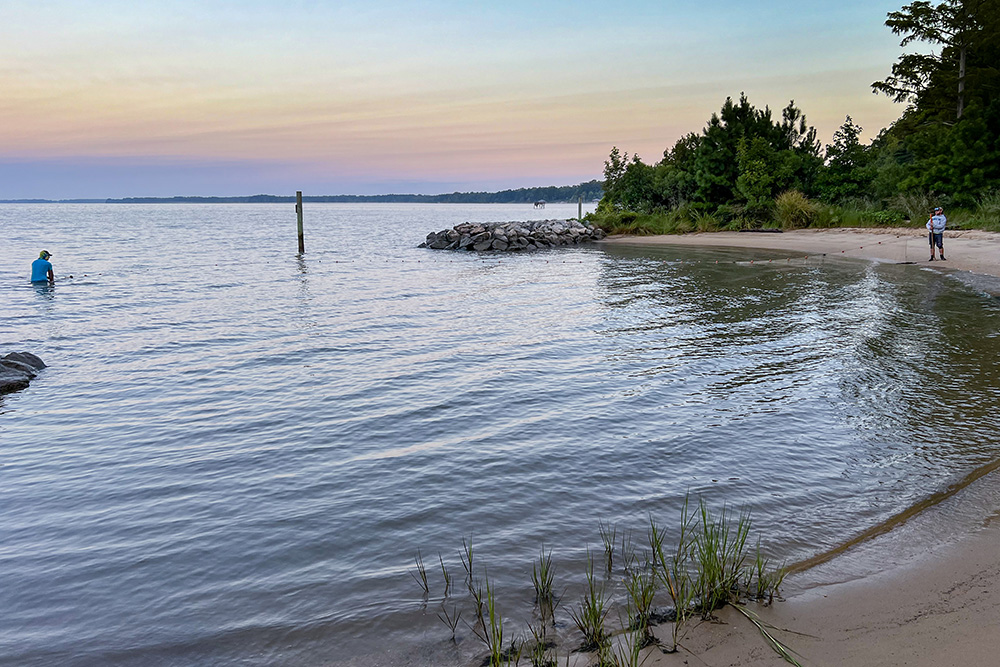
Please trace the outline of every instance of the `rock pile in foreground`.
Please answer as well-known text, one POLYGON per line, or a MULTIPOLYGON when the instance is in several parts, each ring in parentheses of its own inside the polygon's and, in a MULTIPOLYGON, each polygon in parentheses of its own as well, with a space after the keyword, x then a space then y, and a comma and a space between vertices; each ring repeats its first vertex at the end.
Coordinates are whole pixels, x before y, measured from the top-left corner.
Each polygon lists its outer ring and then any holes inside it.
POLYGON ((14 352, 0 358, 0 395, 26 388, 31 380, 37 375, 39 371, 47 366, 39 357, 27 352, 14 352))
POLYGON ((481 251, 509 251, 532 250, 572 245, 603 239, 606 233, 600 228, 585 225, 575 220, 545 220, 541 221, 513 222, 463 223, 451 229, 429 233, 420 247, 435 249, 481 251))

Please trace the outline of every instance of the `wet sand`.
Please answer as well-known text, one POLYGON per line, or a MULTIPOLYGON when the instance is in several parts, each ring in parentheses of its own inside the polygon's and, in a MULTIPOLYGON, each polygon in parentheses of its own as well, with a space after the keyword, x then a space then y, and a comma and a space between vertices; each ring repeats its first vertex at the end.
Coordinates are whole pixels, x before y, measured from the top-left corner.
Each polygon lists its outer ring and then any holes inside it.
MULTIPOLYGON (((987 528, 908 565, 849 582, 816 587, 791 596, 769 607, 751 606, 763 621, 779 629, 772 632, 782 643, 794 650, 801 665, 819 667, 849 666, 914 667, 939 667, 1000 664, 1000 522, 993 521, 987 528)), ((769 647, 756 628, 732 607, 718 611, 718 621, 693 623, 682 643, 684 649, 668 656, 653 648, 645 665, 663 667, 690 665, 779 667, 788 664, 769 647)), ((665 627, 657 631, 666 638, 670 630, 665 627)))
POLYGON ((789 258, 821 255, 898 263, 907 262, 947 272, 964 272, 1000 278, 1000 233, 971 230, 946 231, 944 241, 946 261, 928 261, 930 254, 926 230, 907 228, 879 228, 867 229, 838 228, 822 230, 797 230, 778 233, 752 232, 724 232, 653 236, 611 236, 603 243, 635 245, 677 245, 728 247, 790 252, 789 258))
MULTIPOLYGON (((774 636, 797 652, 803 666, 882 666, 935 667, 1000 664, 1000 501, 995 493, 1000 477, 995 471, 976 483, 986 497, 953 499, 981 516, 949 539, 940 540, 941 517, 926 517, 926 527, 920 528, 921 517, 866 545, 838 557, 816 570, 790 575, 785 587, 786 599, 771 606, 752 606, 764 622, 777 628, 774 636), (853 573, 859 560, 868 560, 864 574, 853 573)), ((931 267, 937 270, 1000 277, 1000 234, 976 231, 950 231, 945 238, 946 262, 930 261, 926 233, 917 229, 839 229, 765 233, 717 233, 646 237, 611 237, 612 244, 721 246, 795 252, 798 257, 819 253, 886 262, 916 262, 915 269, 931 267)), ((788 664, 769 647, 756 628, 733 608, 720 610, 717 621, 693 621, 682 643, 685 649, 668 656, 652 648, 644 665, 659 667, 687 665, 736 666, 776 666, 788 664)), ((670 631, 665 624, 656 633, 666 639, 670 631)), ((984 289, 993 292, 997 282, 990 279, 984 289)))

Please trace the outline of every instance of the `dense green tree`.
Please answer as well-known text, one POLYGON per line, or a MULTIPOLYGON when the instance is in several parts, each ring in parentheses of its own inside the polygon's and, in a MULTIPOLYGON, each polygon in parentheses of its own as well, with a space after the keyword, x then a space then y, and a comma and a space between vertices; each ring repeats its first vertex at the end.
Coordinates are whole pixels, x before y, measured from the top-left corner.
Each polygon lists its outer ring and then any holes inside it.
POLYGON ((851 117, 847 116, 845 122, 833 135, 833 142, 825 147, 826 165, 818 175, 817 184, 819 195, 823 200, 832 203, 843 203, 868 197, 874 194, 871 188, 875 174, 872 151, 860 142, 862 127, 854 123, 851 117))
POLYGON ((1000 71, 1000 4, 995 0, 949 0, 937 5, 916 1, 889 15, 886 24, 895 34, 903 35, 902 47, 919 41, 940 49, 932 54, 908 53, 900 57, 887 80, 873 84, 873 91, 889 94, 898 101, 910 103, 903 114, 876 143, 877 153, 874 159, 880 170, 873 184, 880 195, 888 199, 900 193, 917 192, 940 199, 949 199, 958 204, 970 204, 985 191, 1000 186, 1000 71))
POLYGON ((737 101, 729 97, 700 133, 685 134, 653 167, 614 148, 605 166, 604 197, 598 210, 628 210, 640 212, 674 210, 687 205, 728 219, 733 215, 748 220, 766 220, 776 197, 789 189, 839 205, 866 199, 891 204, 902 195, 916 195, 968 206, 990 189, 1000 188, 1000 0, 944 0, 935 5, 926 0, 916 0, 887 15, 886 25, 901 38, 901 46, 930 45, 930 54, 907 50, 892 67, 891 75, 871 87, 908 106, 898 120, 867 147, 860 142, 861 129, 849 116, 822 152, 816 133, 792 101, 775 121, 769 108, 756 109, 742 93, 737 101))
POLYGON ((694 162, 697 150, 701 140, 697 134, 690 133, 680 138, 671 149, 665 149, 663 159, 655 166, 653 188, 658 208, 675 209, 693 201, 697 188, 697 182, 695 177, 694 162))
POLYGON ((822 164, 815 128, 809 127, 802 112, 792 102, 783 110, 781 122, 774 122, 769 108, 755 109, 743 94, 737 104, 728 97, 719 114, 713 114, 696 148, 693 163, 697 188, 695 194, 696 201, 716 206, 734 205, 747 207, 756 218, 762 213, 762 198, 772 198, 782 191, 794 188, 808 193, 813 191, 815 178, 822 164))
POLYGON ((925 42, 942 49, 932 54, 904 53, 892 67, 892 74, 884 80, 871 84, 874 91, 886 94, 899 102, 914 102, 925 108, 941 105, 942 100, 954 100, 955 118, 962 119, 966 102, 965 95, 970 53, 983 33, 989 4, 996 4, 996 0, 950 0, 934 5, 925 0, 918 0, 895 12, 890 12, 885 23, 897 35, 903 35, 900 46, 905 47, 916 41, 925 42))
POLYGON ((720 111, 713 115, 700 135, 691 133, 678 140, 672 149, 665 150, 662 161, 651 167, 614 147, 605 165, 605 194, 599 210, 630 210, 640 212, 675 209, 689 203, 713 211, 722 206, 745 210, 753 219, 760 219, 766 211, 766 201, 787 189, 796 189, 808 193, 814 190, 816 177, 823 164, 815 129, 809 126, 802 112, 792 103, 782 110, 780 123, 775 121, 769 108, 759 109, 752 106, 744 94, 737 103, 728 97, 720 111))

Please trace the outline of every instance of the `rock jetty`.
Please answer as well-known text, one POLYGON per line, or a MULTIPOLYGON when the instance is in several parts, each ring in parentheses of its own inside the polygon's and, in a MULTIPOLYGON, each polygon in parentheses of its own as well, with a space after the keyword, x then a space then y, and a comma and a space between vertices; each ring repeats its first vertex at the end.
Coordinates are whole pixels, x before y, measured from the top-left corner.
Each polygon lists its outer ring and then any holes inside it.
POLYGON ((37 376, 38 372, 47 366, 38 356, 25 352, 14 352, 0 358, 0 395, 26 388, 29 384, 30 380, 37 376))
POLYGON ((572 245, 603 239, 606 233, 599 228, 583 224, 575 220, 543 220, 533 221, 474 223, 467 222, 439 232, 431 232, 419 246, 433 249, 483 251, 526 251, 572 245))

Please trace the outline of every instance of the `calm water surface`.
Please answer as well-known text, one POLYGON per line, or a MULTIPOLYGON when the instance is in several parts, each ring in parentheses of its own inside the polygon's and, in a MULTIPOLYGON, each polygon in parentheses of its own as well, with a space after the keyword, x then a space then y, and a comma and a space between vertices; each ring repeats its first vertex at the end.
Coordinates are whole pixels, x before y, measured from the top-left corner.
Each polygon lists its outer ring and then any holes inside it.
MULTIPOLYGON (((425 234, 463 221, 575 216, 576 206, 551 206, 541 214, 525 206, 309 205, 306 212, 307 254, 295 255, 294 213, 290 205, 0 205, 0 352, 32 350, 51 365, 27 390, 0 398, 0 663, 16 665, 266 665, 479 664, 481 650, 462 623, 457 646, 436 616, 444 593, 437 553, 459 581, 461 541, 471 538, 515 629, 531 618, 530 565, 543 543, 553 550, 558 586, 571 594, 582 582, 587 548, 599 548, 598 521, 614 522, 641 542, 648 515, 671 525, 687 492, 715 507, 748 505, 770 555, 791 561, 822 553, 1000 456, 1000 310, 996 301, 937 273, 910 266, 816 260, 749 264, 761 251, 584 247, 519 255, 483 256, 416 249, 425 234), (59 282, 52 289, 28 286, 28 265, 43 247, 51 251, 59 282), (431 595, 425 600, 410 574, 418 548, 430 570, 431 595)), ((453 592, 445 604, 473 614, 467 597, 453 592)))

